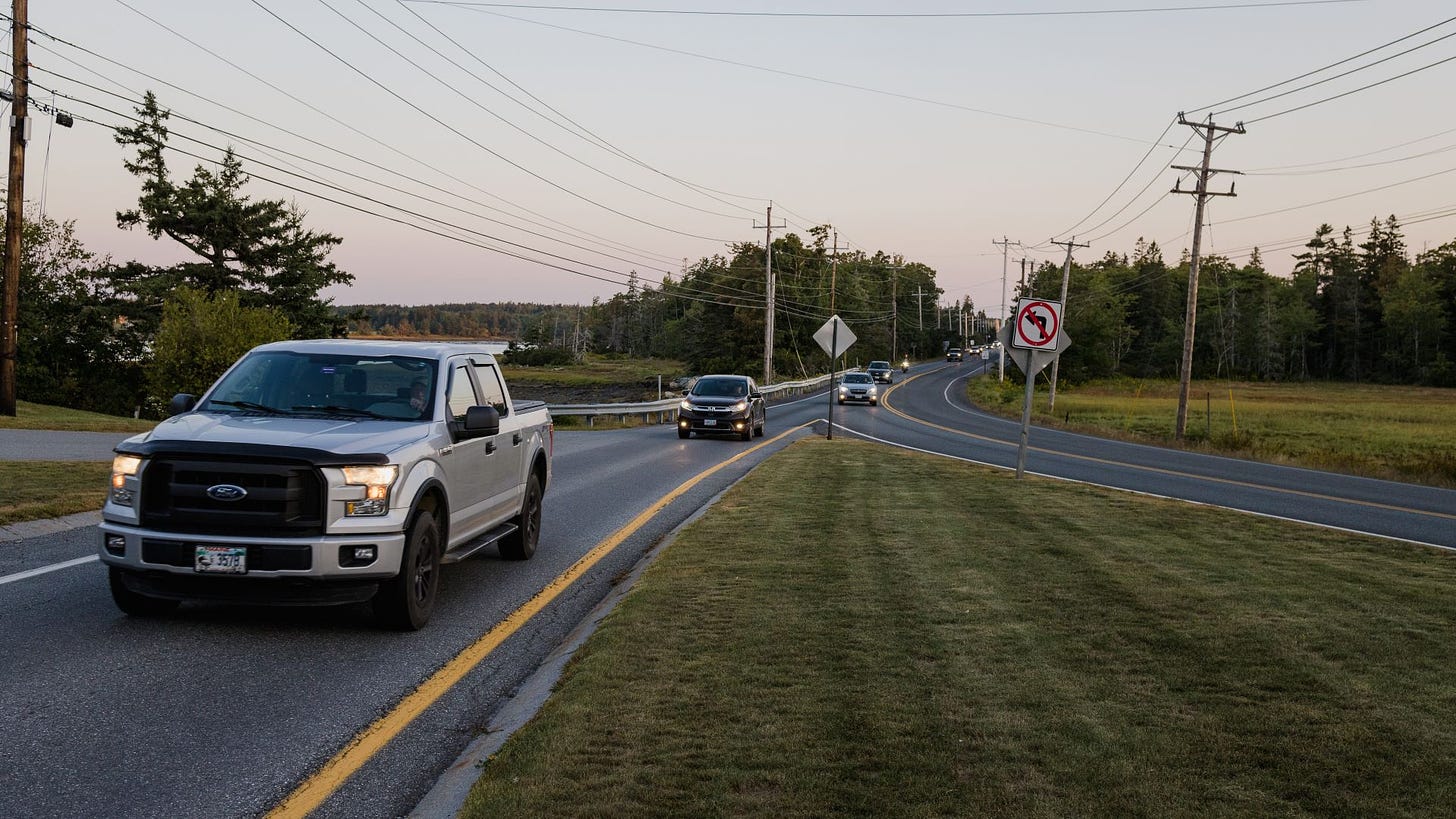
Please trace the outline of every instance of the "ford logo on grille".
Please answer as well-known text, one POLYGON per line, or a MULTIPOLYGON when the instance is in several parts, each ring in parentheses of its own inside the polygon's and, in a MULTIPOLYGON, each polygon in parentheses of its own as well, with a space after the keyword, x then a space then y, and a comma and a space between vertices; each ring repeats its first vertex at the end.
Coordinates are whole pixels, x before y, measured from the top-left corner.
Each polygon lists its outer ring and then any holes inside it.
POLYGON ((211 498, 220 501, 232 502, 241 500, 247 496, 247 490, 240 486, 229 484, 218 484, 210 487, 206 490, 206 494, 211 498))

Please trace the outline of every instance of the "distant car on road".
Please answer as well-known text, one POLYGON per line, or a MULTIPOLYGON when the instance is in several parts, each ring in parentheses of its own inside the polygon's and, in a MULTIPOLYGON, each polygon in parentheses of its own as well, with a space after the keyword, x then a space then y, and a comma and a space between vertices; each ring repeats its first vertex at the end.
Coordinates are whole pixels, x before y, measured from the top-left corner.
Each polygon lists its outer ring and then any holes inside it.
POLYGON ((763 436, 766 421, 765 400, 752 378, 740 375, 721 374, 701 376, 679 404, 677 422, 679 439, 687 439, 693 431, 702 434, 736 434, 745 441, 756 435, 763 436))
POLYGON ((947 351, 946 358, 946 362, 955 361, 959 362, 963 360, 963 353, 961 348, 957 347, 952 347, 947 351))
POLYGON ((893 369, 888 361, 871 361, 865 371, 872 376, 873 380, 877 382, 892 383, 893 379, 892 375, 893 369))
POLYGON ((838 387, 838 403, 842 405, 848 401, 868 402, 872 406, 878 404, 878 390, 873 377, 868 372, 851 372, 844 375, 840 380, 838 387))

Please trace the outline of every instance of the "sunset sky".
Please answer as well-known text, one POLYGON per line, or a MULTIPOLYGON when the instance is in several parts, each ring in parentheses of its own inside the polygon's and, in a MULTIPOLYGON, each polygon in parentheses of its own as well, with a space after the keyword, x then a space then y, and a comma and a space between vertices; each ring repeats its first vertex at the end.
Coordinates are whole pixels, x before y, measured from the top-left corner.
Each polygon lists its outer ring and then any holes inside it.
POLYGON ((831 223, 847 249, 895 253, 932 266, 948 301, 966 295, 994 315, 1000 310, 1003 256, 992 240, 1009 239, 1012 280, 1020 258, 1061 260, 1048 238, 1091 241, 1078 260, 1130 251, 1139 236, 1158 241, 1171 263, 1190 242, 1194 199, 1167 193, 1199 156, 1191 128, 1173 124, 1178 112, 1248 129, 1217 144, 1214 167, 1241 170, 1236 197, 1213 200, 1205 250, 1242 259, 1258 244, 1271 271, 1287 274, 1293 254, 1321 222, 1364 228, 1375 215, 1400 217, 1412 252, 1456 239, 1456 6, 1435 0, 1318 2, 1086 0, 802 0, 798 2, 727 0, 580 0, 551 4, 341 0, 46 0, 30 3, 32 99, 76 115, 68 130, 39 115, 28 150, 26 198, 54 218, 73 221, 89 250, 158 264, 187 258, 178 245, 115 226, 115 211, 133 206, 139 189, 110 133, 149 88, 171 112, 172 141, 168 164, 181 176, 233 144, 253 177, 251 195, 292 199, 308 212, 308 226, 344 237, 333 258, 356 282, 327 292, 338 304, 521 301, 582 303, 623 290, 630 270, 651 283, 738 241, 762 242, 766 204, 795 231, 831 223))

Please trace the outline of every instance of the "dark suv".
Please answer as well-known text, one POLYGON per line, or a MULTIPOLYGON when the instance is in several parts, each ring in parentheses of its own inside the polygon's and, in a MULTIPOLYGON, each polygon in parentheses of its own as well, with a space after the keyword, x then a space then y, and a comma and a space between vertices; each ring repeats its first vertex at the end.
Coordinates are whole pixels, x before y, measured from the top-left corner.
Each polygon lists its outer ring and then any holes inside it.
POLYGON ((766 416, 764 398, 752 378, 739 375, 708 375, 699 378, 680 403, 678 411, 677 424, 679 438, 687 439, 694 430, 700 434, 735 434, 745 441, 764 434, 766 416))
POLYGON ((893 369, 888 361, 871 361, 865 371, 870 374, 875 382, 892 383, 893 379, 892 373, 893 369))

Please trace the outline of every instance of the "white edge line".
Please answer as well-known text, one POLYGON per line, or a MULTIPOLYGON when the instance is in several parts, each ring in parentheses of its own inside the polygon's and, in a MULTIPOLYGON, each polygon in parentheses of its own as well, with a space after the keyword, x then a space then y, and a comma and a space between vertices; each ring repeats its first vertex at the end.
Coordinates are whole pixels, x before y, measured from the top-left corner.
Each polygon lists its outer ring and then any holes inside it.
MULTIPOLYGON (((1070 483, 1099 487, 1136 495, 1224 510, 1350 534, 1359 535, 1452 552, 1456 552, 1455 547, 1322 523, 1297 519, 1261 512, 1120 487, 1031 471, 1025 471, 1029 475, 1070 483)), ((894 447, 1006 471, 1015 471, 1010 467, 919 448, 879 438, 835 423, 835 426, 850 434, 894 447)))
POLYGON ((4 576, 0 576, 0 585, 21 581, 34 577, 92 562, 98 561, 99 557, 95 555, 79 558, 4 576))

